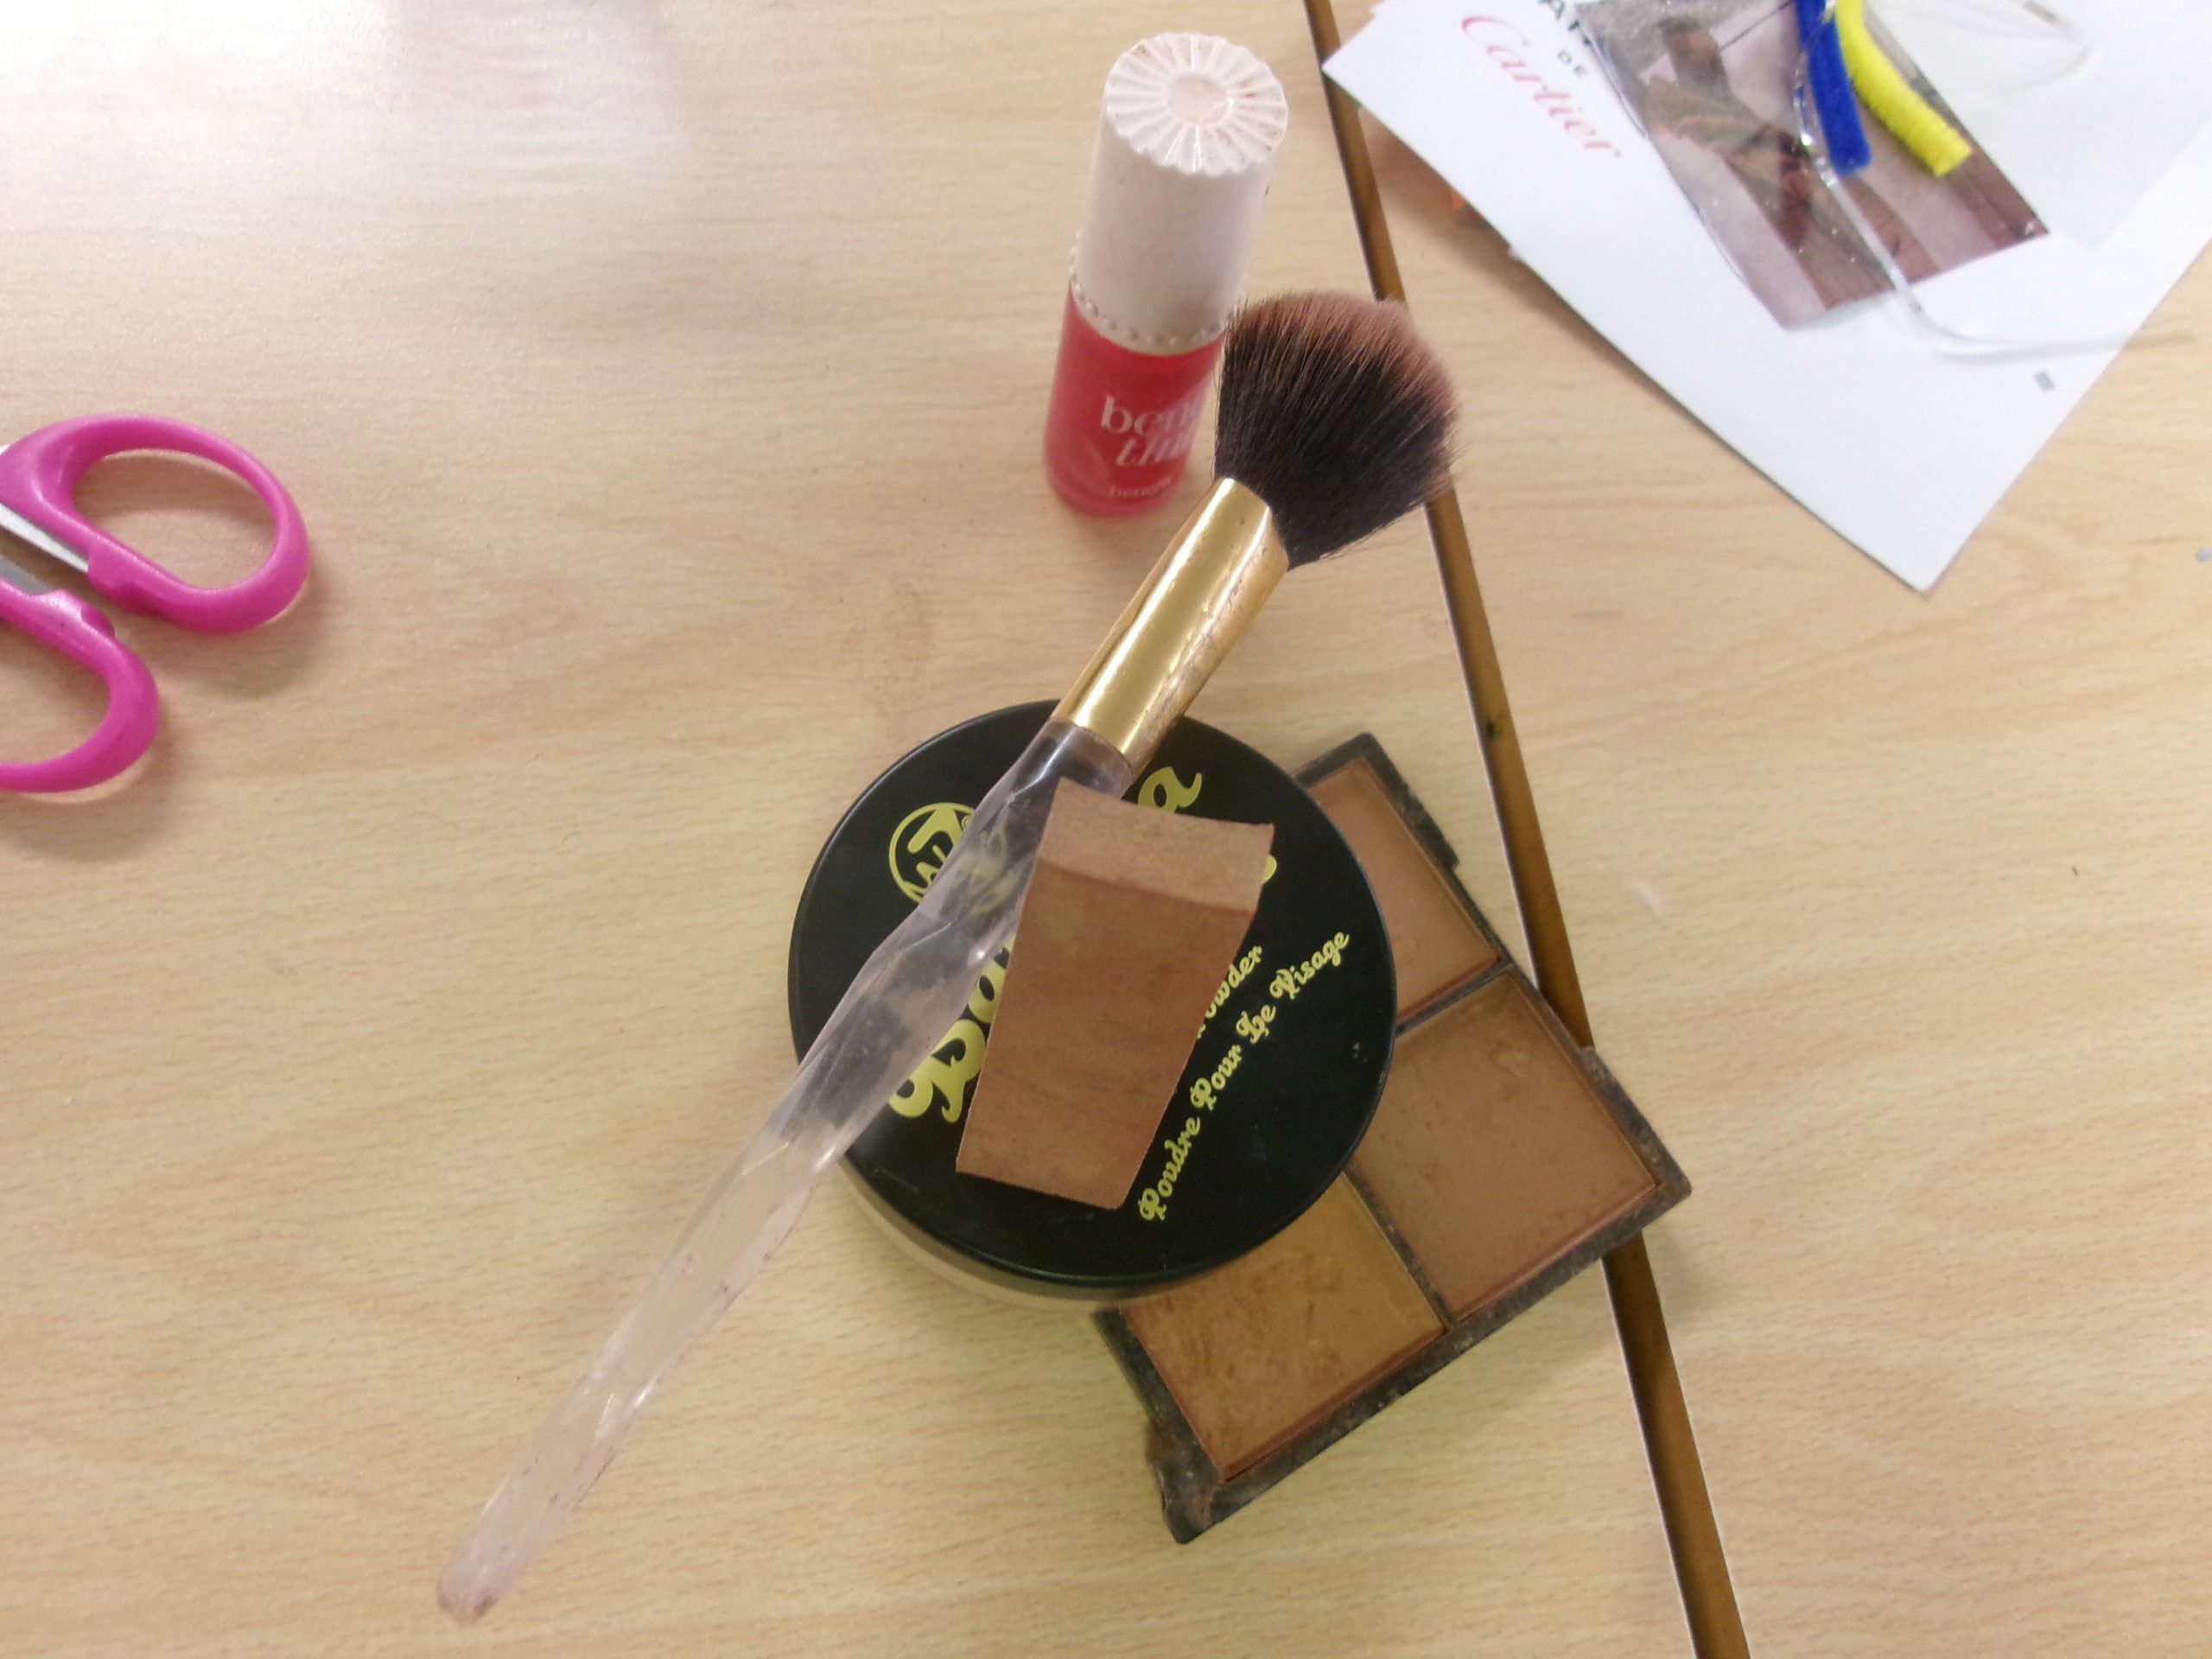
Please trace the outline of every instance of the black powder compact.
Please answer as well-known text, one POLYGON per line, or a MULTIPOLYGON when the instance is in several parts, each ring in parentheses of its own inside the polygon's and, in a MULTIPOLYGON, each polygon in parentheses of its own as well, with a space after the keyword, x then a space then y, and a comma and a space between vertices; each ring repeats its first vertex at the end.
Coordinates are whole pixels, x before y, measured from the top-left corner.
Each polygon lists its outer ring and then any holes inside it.
MULTIPOLYGON (((1019 936, 977 984, 962 1020, 852 1147, 844 1166, 855 1190, 902 1243, 969 1281, 1027 1300, 1106 1306, 1161 1290, 1236 1259, 1278 1234, 1312 1206, 1344 1169, 1372 1118, 1389 1065, 1397 997, 1390 947, 1367 878, 1332 822, 1289 775, 1252 748, 1212 727, 1185 718, 1171 730, 1128 798, 1148 807, 1274 827, 1273 860, 1254 921, 1164 1116, 1153 1148, 1125 1204, 1110 1211, 957 1172, 955 1156, 1003 977, 1019 936)), ((1037 702, 979 716, 921 744, 872 784, 830 834, 805 885, 795 919, 787 971, 794 1043, 803 1053, 869 953, 908 913, 948 854, 972 809, 1045 723, 1052 705, 1037 702)))

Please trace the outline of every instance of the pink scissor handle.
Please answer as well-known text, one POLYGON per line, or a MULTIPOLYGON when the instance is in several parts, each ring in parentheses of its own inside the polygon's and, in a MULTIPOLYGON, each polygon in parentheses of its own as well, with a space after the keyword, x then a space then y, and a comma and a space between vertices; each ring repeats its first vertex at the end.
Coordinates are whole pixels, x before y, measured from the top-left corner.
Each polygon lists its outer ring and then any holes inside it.
POLYGON ((77 418, 48 426, 8 445, 0 454, 0 503, 82 554, 92 587, 127 610, 158 615, 200 632, 231 632, 252 627, 276 617, 296 597, 306 578, 309 545, 298 509, 279 480, 249 454, 212 433, 180 422, 149 416, 118 414, 77 418), (122 453, 148 450, 180 453, 211 462, 237 475, 259 495, 271 513, 276 535, 269 556, 255 574, 229 587, 209 588, 180 580, 84 518, 75 506, 74 488, 92 464, 122 453))
POLYGON ((59 589, 30 594, 0 582, 0 620, 92 669, 106 684, 110 702, 99 728, 87 741, 64 754, 34 763, 0 763, 0 789, 29 792, 62 791, 89 787, 117 775, 148 748, 159 721, 155 683, 143 663, 116 639, 107 618, 76 595, 59 589))

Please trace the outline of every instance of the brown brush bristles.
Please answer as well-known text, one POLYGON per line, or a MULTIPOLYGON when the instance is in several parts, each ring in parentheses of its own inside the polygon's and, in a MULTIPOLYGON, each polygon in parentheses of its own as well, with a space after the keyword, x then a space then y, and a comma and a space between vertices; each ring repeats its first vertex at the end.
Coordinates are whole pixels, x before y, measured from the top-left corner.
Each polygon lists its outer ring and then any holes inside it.
POLYGON ((1449 484, 1450 444, 1455 404, 1448 378, 1401 307, 1328 291, 1284 295, 1243 307, 1229 326, 1222 363, 1215 459, 1217 474, 1242 483, 1268 504, 1293 566, 1335 552, 1427 502, 1449 484))

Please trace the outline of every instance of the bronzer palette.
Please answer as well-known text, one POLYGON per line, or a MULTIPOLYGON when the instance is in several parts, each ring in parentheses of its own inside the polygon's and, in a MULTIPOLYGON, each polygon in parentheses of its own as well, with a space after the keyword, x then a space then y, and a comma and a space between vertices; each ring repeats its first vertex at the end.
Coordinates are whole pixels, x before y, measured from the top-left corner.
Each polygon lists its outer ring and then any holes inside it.
POLYGON ((1248 1255, 1205 1276, 1097 1316, 1099 1325, 1154 1419, 1148 1453, 1171 1531, 1185 1541, 1224 1518, 1677 1203, 1688 1191, 1682 1173, 1596 1055, 1578 1047, 1536 994, 1453 874, 1456 856, 1375 740, 1364 735, 1319 759, 1298 776, 1357 855, 1382 914, 1396 969, 1399 1023, 1394 1061, 1380 1105, 1348 1171, 1291 1227, 1248 1255))

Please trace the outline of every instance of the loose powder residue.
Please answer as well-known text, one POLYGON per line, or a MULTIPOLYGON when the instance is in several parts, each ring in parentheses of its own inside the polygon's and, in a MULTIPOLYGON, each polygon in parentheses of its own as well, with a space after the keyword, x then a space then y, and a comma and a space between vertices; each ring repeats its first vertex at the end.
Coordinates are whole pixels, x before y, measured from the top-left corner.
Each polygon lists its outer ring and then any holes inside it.
POLYGON ((1130 1305, 1122 1313, 1224 1478, 1234 1476, 1308 1427, 1442 1333, 1443 1325, 1349 1182, 1340 1178, 1306 1214, 1278 1236, 1230 1265, 1186 1285, 1130 1305))

